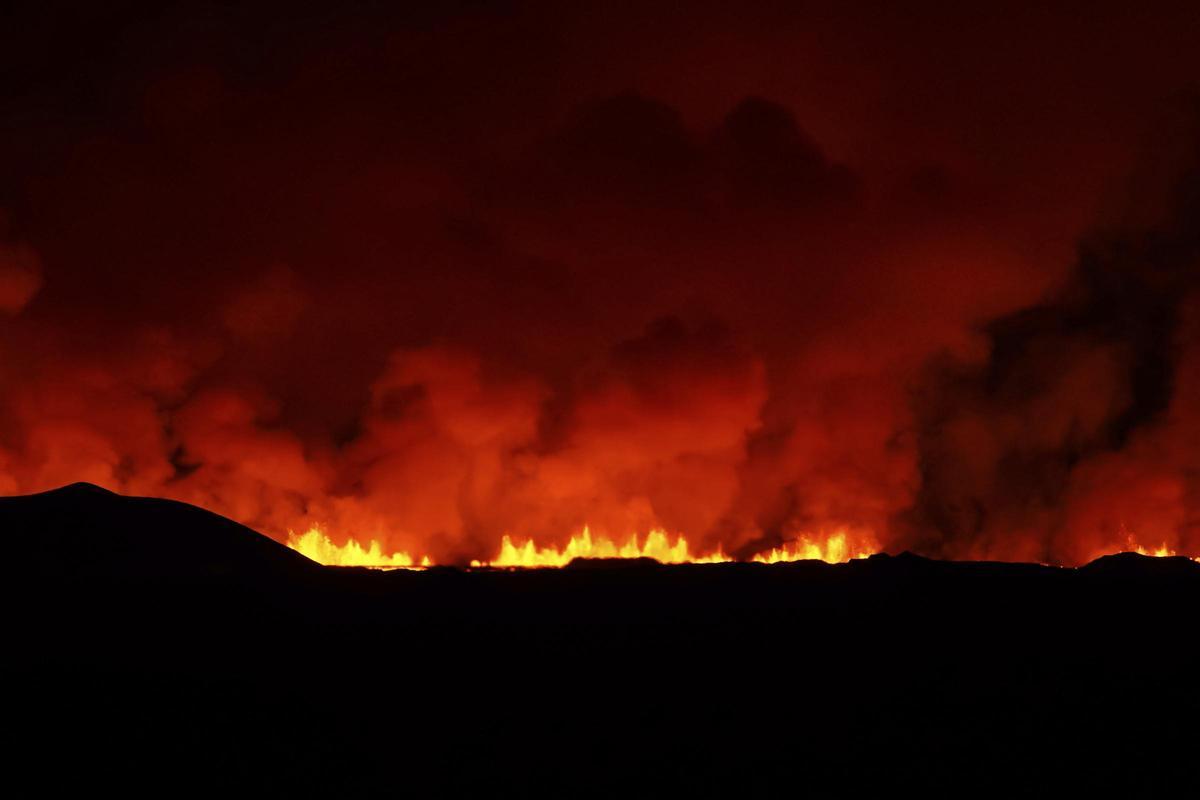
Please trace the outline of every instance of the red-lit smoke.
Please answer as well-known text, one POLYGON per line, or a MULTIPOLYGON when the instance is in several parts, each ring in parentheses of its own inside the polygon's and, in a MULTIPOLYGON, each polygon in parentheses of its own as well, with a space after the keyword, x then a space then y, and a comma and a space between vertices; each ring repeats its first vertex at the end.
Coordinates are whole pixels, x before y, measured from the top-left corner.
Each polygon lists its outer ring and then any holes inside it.
POLYGON ((194 502, 276 535, 321 522, 336 540, 355 536, 450 563, 494 556, 505 533, 559 543, 584 527, 616 537, 659 528, 741 557, 820 531, 869 531, 888 550, 1075 563, 1129 544, 1200 553, 1200 371, 1194 111, 1182 97, 1198 66, 1195 17, 1185 5, 1118 14, 1011 8, 864 10, 842 4, 677 11, 651 3, 598 15, 534 4, 428 10, 237 11, 182 7, 138 20, 97 10, 87 19, 39 7, 2 32, 4 125, 0 126, 0 492, 31 492, 78 480, 194 502))

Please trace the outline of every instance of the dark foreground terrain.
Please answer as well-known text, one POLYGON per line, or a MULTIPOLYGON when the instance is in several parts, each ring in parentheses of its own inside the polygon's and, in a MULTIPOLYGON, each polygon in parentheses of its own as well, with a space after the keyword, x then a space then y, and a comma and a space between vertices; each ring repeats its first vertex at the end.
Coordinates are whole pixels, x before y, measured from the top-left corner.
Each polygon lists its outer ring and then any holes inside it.
POLYGON ((1115 555, 1078 570, 881 556, 850 564, 728 565, 580 564, 561 570, 383 572, 322 568, 258 534, 207 512, 167 501, 122 497, 77 484, 44 495, 0 499, 6 565, 5 752, 7 781, 25 796, 107 788, 125 792, 346 796, 833 796, 914 790, 951 796, 1121 793, 1128 797, 1193 795, 1200 778, 1200 563, 1115 555))

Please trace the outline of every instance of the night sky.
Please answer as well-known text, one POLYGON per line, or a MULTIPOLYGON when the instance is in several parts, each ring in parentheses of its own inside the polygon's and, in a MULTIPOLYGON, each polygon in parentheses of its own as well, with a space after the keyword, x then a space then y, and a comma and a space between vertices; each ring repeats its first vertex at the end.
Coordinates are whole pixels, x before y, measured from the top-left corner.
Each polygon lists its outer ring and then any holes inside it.
POLYGON ((311 525, 455 564, 493 554, 503 533, 560 543, 585 524, 615 537, 660 528, 742 557, 799 537, 838 530, 892 552, 1074 563, 1135 544, 1200 555, 1200 16, 1193 3, 1135 3, 1120 11, 1069 3, 546 3, 159 4, 6 5, 0 28, 0 494, 29 493, 76 481, 193 502, 279 537, 311 525))

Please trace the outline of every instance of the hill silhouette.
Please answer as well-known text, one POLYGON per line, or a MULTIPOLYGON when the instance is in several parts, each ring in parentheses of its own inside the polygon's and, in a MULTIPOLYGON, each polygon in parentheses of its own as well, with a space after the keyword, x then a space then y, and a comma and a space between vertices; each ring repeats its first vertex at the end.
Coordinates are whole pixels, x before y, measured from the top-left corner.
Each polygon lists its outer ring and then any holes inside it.
POLYGON ((0 526, 6 533, 6 548, 12 560, 26 570, 132 576, 138 575, 239 576, 244 578, 317 568, 316 563, 262 534, 219 515, 185 503, 156 498, 122 496, 92 484, 80 482, 35 495, 0 498, 0 526))
POLYGON ((880 790, 965 795, 985 786, 996 791, 1175 793, 1192 779, 1199 709, 1196 618, 1200 605, 1200 563, 1121 554, 1075 570, 1023 564, 941 562, 906 553, 834 565, 817 562, 664 566, 652 562, 582 561, 565 570, 389 572, 321 567, 254 531, 184 503, 120 496, 80 483, 40 495, 0 499, 0 525, 8 545, 7 716, 15 773, 56 791, 261 792, 342 797, 386 793, 438 796, 855 796, 880 790))

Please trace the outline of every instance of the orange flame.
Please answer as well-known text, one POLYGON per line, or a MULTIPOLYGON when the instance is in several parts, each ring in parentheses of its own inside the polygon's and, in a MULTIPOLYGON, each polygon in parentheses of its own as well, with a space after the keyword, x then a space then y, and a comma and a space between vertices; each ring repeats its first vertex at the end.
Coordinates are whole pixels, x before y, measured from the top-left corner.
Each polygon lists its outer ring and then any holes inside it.
POLYGON ((356 540, 350 539, 343 545, 336 545, 319 526, 312 526, 305 533, 298 535, 289 530, 287 545, 298 552, 319 563, 332 566, 358 566, 385 569, 428 567, 431 563, 428 557, 422 558, 420 564, 407 552, 384 553, 381 543, 377 540, 369 540, 365 548, 356 540))
POLYGON ((1145 547, 1138 541, 1138 537, 1122 523, 1119 529, 1125 534, 1127 551, 1143 555, 1158 557, 1169 557, 1177 555, 1174 549, 1168 547, 1165 540, 1158 547, 1150 548, 1145 547))
POLYGON ((640 544, 635 533, 622 545, 607 537, 593 537, 586 525, 581 533, 572 537, 562 549, 553 546, 539 547, 530 539, 518 547, 508 535, 502 536, 500 555, 489 562, 473 561, 471 566, 512 567, 561 567, 576 558, 651 558, 663 563, 716 563, 732 561, 720 549, 707 555, 693 555, 685 538, 680 534, 673 543, 664 530, 652 530, 640 544))
MULTIPOLYGON (((665 564, 700 563, 725 563, 735 560, 719 548, 706 554, 694 553, 682 533, 672 538, 664 529, 651 530, 643 539, 632 533, 623 544, 606 536, 595 536, 586 525, 581 532, 573 536, 561 548, 554 545, 538 546, 531 538, 518 545, 509 534, 502 537, 500 551, 494 559, 471 561, 471 567, 520 568, 563 567, 576 558, 650 558, 665 564)), ((314 525, 301 535, 288 531, 287 545, 318 563, 334 566, 357 566, 384 569, 418 569, 431 566, 432 562, 428 555, 418 559, 407 552, 385 553, 381 541, 370 539, 365 546, 354 538, 341 545, 335 544, 319 525, 314 525)), ((824 539, 808 535, 753 557, 753 561, 769 564, 802 560, 820 560, 832 563, 840 563, 875 552, 874 540, 862 540, 870 543, 852 547, 848 533, 840 531, 824 539)))
POLYGON ((851 547, 848 535, 845 531, 839 531, 821 541, 809 536, 802 536, 798 540, 786 543, 782 546, 754 556, 752 561, 769 564, 805 560, 819 560, 831 563, 843 563, 856 558, 862 558, 878 551, 873 541, 870 547, 851 547))
POLYGON ((1157 557, 1166 557, 1175 556, 1176 552, 1170 549, 1164 544, 1152 550, 1147 549, 1139 545, 1135 545, 1132 551, 1139 554, 1157 557))
MULTIPOLYGON (((471 567, 518 568, 563 567, 576 558, 650 558, 666 564, 731 562, 735 560, 719 548, 707 554, 694 553, 683 534, 672 537, 662 529, 651 530, 642 540, 634 533, 622 544, 606 536, 594 536, 586 525, 581 532, 571 537, 562 548, 554 545, 538 546, 531 538, 518 545, 510 535, 502 536, 499 554, 491 560, 472 560, 471 567)), ((351 538, 341 545, 335 544, 318 524, 300 535, 289 530, 286 545, 318 563, 333 566, 355 566, 382 569, 422 569, 433 565, 429 556, 415 557, 404 551, 385 553, 380 540, 370 539, 364 544, 351 538)), ((878 552, 878 543, 869 535, 852 536, 847 530, 839 530, 826 537, 808 535, 752 556, 752 562, 771 564, 804 560, 818 560, 830 563, 842 563, 878 552)), ((1155 547, 1142 546, 1132 535, 1127 535, 1126 550, 1147 556, 1170 557, 1179 554, 1165 543, 1155 547)), ((1099 552, 1095 557, 1116 551, 1099 552)))
MULTIPOLYGON (((1176 551, 1168 547, 1165 543, 1153 549, 1148 549, 1137 544, 1131 542, 1131 550, 1129 551, 1142 555, 1156 557, 1175 557, 1181 555, 1176 551)), ((1200 563, 1200 556, 1190 558, 1195 562, 1200 563)))

